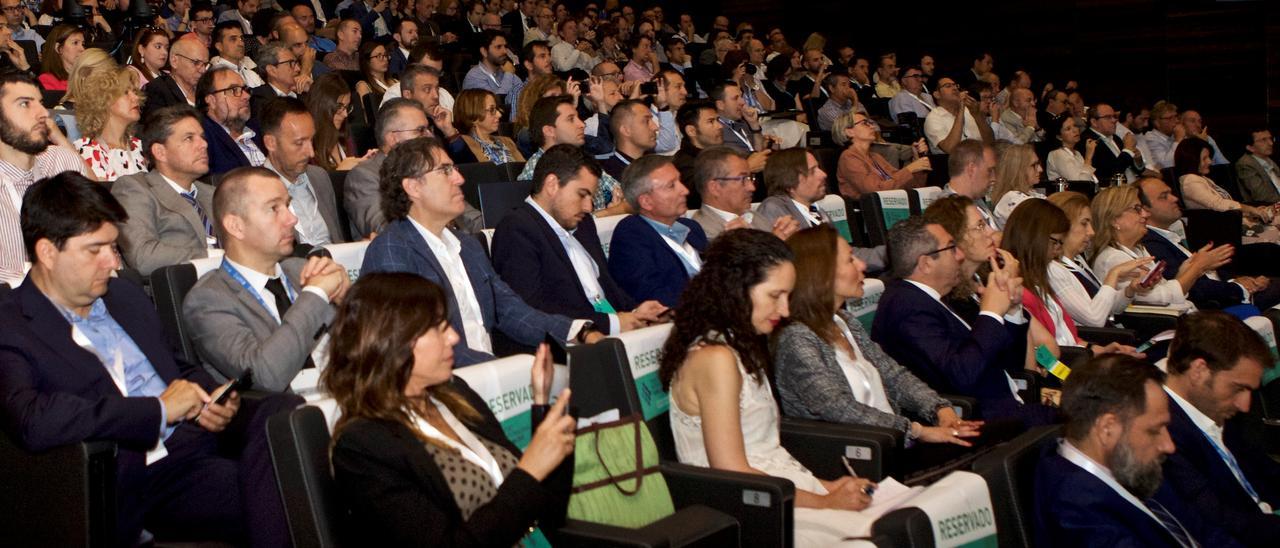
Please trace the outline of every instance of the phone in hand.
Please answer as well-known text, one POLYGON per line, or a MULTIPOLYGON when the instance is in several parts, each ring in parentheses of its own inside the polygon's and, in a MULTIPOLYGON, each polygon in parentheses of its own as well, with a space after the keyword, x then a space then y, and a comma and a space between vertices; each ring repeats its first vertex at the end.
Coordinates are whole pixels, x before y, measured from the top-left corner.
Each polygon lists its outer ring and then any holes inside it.
POLYGON ((675 307, 669 307, 657 316, 657 320, 660 322, 666 322, 674 320, 675 314, 675 307))
POLYGON ((232 393, 236 391, 249 388, 252 384, 252 369, 246 369, 240 376, 232 380, 226 385, 225 389, 220 392, 218 396, 205 406, 214 405, 225 405, 229 400, 232 393))
POLYGON ((1152 287, 1160 280, 1167 265, 1166 261, 1160 259, 1138 285, 1144 288, 1148 288, 1152 287))

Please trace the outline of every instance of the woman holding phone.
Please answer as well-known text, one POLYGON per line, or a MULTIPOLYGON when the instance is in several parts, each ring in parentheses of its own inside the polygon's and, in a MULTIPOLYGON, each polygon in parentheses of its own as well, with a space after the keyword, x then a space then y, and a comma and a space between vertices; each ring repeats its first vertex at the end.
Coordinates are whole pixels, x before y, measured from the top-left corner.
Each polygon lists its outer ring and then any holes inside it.
POLYGON ((575 421, 565 413, 570 397, 566 388, 548 410, 552 365, 546 344, 538 349, 531 374, 534 404, 532 440, 523 453, 510 442, 485 402, 464 381, 452 375, 453 349, 460 338, 450 325, 444 290, 419 276, 402 273, 379 273, 362 276, 341 304, 331 329, 330 363, 322 374, 322 384, 337 402, 341 415, 334 429, 332 456, 335 480, 342 500, 352 509, 350 533, 375 545, 514 546, 535 526, 553 529, 564 521, 572 475, 575 421))

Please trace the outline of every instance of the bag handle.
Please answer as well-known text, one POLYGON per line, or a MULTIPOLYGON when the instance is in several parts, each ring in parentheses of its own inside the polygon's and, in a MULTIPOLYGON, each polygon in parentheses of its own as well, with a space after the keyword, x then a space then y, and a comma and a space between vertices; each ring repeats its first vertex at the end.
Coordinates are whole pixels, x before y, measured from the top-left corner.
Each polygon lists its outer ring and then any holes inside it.
POLYGON ((633 424, 634 438, 634 443, 636 463, 636 483, 634 489, 628 490, 621 485, 621 481, 615 479, 614 475, 608 468, 607 462, 603 457, 600 451, 600 442, 601 432, 597 432, 594 441, 594 448, 597 458, 609 479, 611 484, 622 494, 628 496, 635 495, 641 489, 644 475, 642 474, 643 468, 642 438, 640 428, 640 422, 634 417, 629 422, 633 424))

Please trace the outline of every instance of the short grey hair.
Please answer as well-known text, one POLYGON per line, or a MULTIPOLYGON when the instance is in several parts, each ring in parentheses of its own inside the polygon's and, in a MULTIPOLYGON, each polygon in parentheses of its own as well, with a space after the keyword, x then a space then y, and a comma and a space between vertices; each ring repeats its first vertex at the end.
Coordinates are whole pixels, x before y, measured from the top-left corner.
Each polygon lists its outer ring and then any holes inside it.
POLYGON ((850 140, 845 131, 853 127, 855 123, 855 117, 858 113, 852 109, 841 114, 833 121, 831 129, 831 134, 833 142, 838 146, 843 147, 849 144, 850 140))
POLYGON ((408 109, 413 109, 424 112, 423 108, 419 102, 401 97, 397 97, 388 100, 378 111, 375 128, 375 134, 378 146, 386 153, 385 146, 386 136, 390 131, 402 129, 414 129, 401 127, 396 123, 401 117, 403 112, 408 109))
POLYGON ((288 46, 280 41, 273 41, 261 46, 258 50, 258 54, 255 60, 261 73, 265 77, 267 66, 275 65, 279 62, 282 51, 288 50, 288 46))
POLYGON ((698 154, 693 165, 692 176, 692 183, 700 195, 706 195, 706 185, 711 181, 728 175, 728 158, 733 157, 746 159, 745 155, 732 147, 724 146, 718 146, 705 149, 698 154))
POLYGON ((889 231, 886 238, 886 243, 889 262, 890 274, 893 278, 904 279, 910 276, 915 270, 920 257, 932 252, 938 248, 939 243, 936 239, 926 228, 933 223, 926 221, 922 216, 914 215, 895 224, 889 231))
POLYGON ((439 80, 442 73, 433 67, 421 64, 410 64, 402 73, 400 78, 402 90, 406 88, 411 89, 415 88, 415 82, 418 77, 423 74, 435 76, 439 80))
POLYGON ((653 187, 652 173, 657 170, 668 165, 674 165, 672 157, 654 154, 650 154, 635 160, 623 171, 620 183, 623 188, 624 196, 633 211, 640 211, 638 200, 640 196, 647 194, 652 191, 653 187))

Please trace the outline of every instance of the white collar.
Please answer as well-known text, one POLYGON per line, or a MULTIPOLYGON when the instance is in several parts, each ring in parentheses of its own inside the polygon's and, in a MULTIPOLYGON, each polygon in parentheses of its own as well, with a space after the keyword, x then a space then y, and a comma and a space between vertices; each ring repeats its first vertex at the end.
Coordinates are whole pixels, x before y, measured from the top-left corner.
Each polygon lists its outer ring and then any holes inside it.
POLYGON ((524 202, 530 205, 540 214, 543 219, 561 239, 571 238, 573 234, 562 226, 534 200, 532 196, 528 196, 524 202))
POLYGON ((904 278, 904 281, 912 284, 919 288, 932 298, 934 300, 941 303, 941 295, 936 290, 924 283, 909 279, 904 278))
POLYGON ((734 214, 730 212, 716 208, 704 202, 702 205, 710 212, 727 222, 732 221, 740 217, 749 222, 750 211, 747 212, 741 215, 734 214))
POLYGON ((1177 404, 1189 417, 1195 426, 1212 439, 1217 442, 1221 442, 1223 434, 1223 427, 1219 425, 1209 417, 1166 385, 1162 388, 1169 395, 1171 400, 1177 404))
POLYGON ((1181 245, 1180 240, 1181 242, 1182 237, 1172 231, 1152 225, 1148 224, 1146 228, 1167 240, 1181 250, 1185 254, 1189 256, 1192 255, 1190 251, 1181 245))
POLYGON ((1117 482, 1109 468, 1097 462, 1074 446, 1071 442, 1065 439, 1061 439, 1058 446, 1058 452, 1060 456, 1097 478, 1109 487, 1125 500, 1142 511, 1164 528, 1163 524, 1145 504, 1126 488, 1117 482))
POLYGON ((188 194, 194 197, 198 196, 198 188, 193 180, 190 191, 183 189, 180 185, 157 170, 155 173, 161 177, 174 191, 180 194, 188 194))
POLYGON ((443 230, 441 236, 437 236, 411 217, 406 217, 423 238, 436 255, 447 254, 451 256, 460 254, 461 248, 461 242, 447 228, 443 230))
POLYGON ((238 271, 252 287, 260 293, 264 290, 266 284, 272 279, 281 277, 283 273, 282 269, 278 261, 275 265, 275 276, 269 276, 232 260, 228 257, 224 257, 228 263, 238 271))

